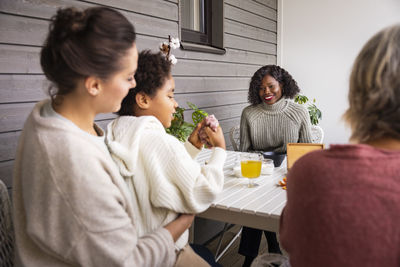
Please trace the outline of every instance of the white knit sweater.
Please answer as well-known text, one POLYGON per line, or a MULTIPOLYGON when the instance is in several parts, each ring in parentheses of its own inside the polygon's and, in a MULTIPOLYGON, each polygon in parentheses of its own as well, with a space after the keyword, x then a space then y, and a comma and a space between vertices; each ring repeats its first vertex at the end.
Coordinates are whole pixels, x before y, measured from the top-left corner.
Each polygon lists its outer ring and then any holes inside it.
MULTIPOLYGON (((174 244, 171 234, 164 228, 160 228, 141 238, 137 236, 134 221, 140 215, 135 213, 128 188, 108 152, 102 138, 88 134, 66 119, 59 116, 42 116, 41 112, 44 106, 49 105, 49 99, 37 104, 25 123, 16 155, 13 183, 13 212, 16 242, 15 249, 15 266, 131 266, 173 266, 176 259, 174 244)), ((98 133, 102 134, 101 130, 97 128, 98 133)))
MULTIPOLYGON (((224 181, 223 166, 226 156, 225 150, 220 148, 214 148, 207 165, 202 166, 193 159, 200 151, 188 142, 183 145, 179 140, 167 133, 159 120, 152 116, 135 117, 131 116, 121 116, 107 126, 106 142, 112 156, 132 193, 135 213, 141 215, 136 217, 135 225, 140 237, 168 223, 177 217, 178 213, 198 213, 206 210, 222 189, 224 181)), ((176 242, 177 250, 182 248, 188 243, 188 230, 176 242)))

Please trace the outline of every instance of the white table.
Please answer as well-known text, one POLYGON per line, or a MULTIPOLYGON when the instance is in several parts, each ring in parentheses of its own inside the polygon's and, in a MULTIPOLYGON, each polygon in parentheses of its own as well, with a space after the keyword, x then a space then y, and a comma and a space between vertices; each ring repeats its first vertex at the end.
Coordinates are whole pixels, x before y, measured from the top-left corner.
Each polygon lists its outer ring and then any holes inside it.
MULTIPOLYGON (((282 210, 286 203, 286 191, 277 185, 279 180, 286 176, 287 171, 286 166, 286 158, 282 163, 280 167, 274 168, 273 175, 260 176, 260 178, 253 180, 260 186, 253 188, 247 188, 248 179, 242 178, 235 178, 233 171, 233 167, 239 163, 238 158, 241 152, 227 151, 227 158, 224 167, 225 182, 223 191, 205 212, 195 215, 199 217, 210 219, 246 226, 253 228, 278 232, 279 228, 279 220, 282 210)), ((201 153, 197 156, 197 161, 203 164, 209 159, 211 150, 207 149, 203 149, 201 153)))

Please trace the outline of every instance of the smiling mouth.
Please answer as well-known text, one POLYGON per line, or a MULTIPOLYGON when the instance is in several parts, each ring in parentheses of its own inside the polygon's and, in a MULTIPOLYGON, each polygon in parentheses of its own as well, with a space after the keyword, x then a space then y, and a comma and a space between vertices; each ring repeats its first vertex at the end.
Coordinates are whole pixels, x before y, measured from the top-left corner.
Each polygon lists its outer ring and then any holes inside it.
POLYGON ((274 97, 272 96, 267 96, 265 97, 264 98, 265 101, 269 101, 274 97))

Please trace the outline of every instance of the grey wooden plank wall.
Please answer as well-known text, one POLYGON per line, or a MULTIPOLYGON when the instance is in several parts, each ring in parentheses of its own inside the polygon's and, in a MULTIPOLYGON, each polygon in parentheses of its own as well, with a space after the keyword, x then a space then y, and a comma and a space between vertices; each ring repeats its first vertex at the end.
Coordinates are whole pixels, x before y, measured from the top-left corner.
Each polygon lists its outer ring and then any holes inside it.
MULTIPOLYGON (((168 36, 178 36, 178 0, 150 0, 146 1, 134 0, 88 0, 84 1, 72 0, 0 0, 0 177, 11 189, 12 179, 12 168, 18 139, 25 120, 33 106, 36 102, 47 97, 47 84, 39 63, 39 52, 47 32, 49 19, 59 7, 72 6, 83 8, 100 5, 112 7, 122 12, 135 26, 137 33, 137 45, 139 50, 146 49, 157 51, 159 43, 166 40, 168 36)), ((261 65, 276 63, 277 22, 277 0, 225 0, 224 7, 224 38, 226 54, 219 55, 179 50, 173 51, 180 62, 172 68, 176 83, 176 97, 181 106, 187 107, 186 102, 190 101, 219 119, 227 140, 228 150, 231 146, 228 135, 230 128, 239 123, 241 111, 247 105, 247 90, 250 78, 261 65)), ((97 117, 97 122, 103 127, 115 116, 109 113, 97 117)), ((186 111, 186 117, 190 118, 190 111, 186 111)))

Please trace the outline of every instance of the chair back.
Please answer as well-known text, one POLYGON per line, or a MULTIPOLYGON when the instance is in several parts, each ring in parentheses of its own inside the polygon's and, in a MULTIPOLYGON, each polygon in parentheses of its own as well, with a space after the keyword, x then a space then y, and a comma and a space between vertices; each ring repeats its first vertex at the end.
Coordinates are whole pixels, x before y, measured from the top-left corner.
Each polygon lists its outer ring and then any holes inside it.
POLYGON ((9 267, 13 266, 14 250, 14 233, 12 220, 11 207, 11 201, 10 201, 7 188, 4 183, 0 179, 0 262, 2 267, 9 267))
POLYGON ((312 143, 323 143, 324 136, 324 132, 322 128, 320 126, 312 125, 311 127, 311 131, 312 143))
POLYGON ((234 125, 230 130, 230 131, 229 135, 232 146, 234 150, 235 151, 239 151, 240 143, 240 126, 238 125, 234 125))

